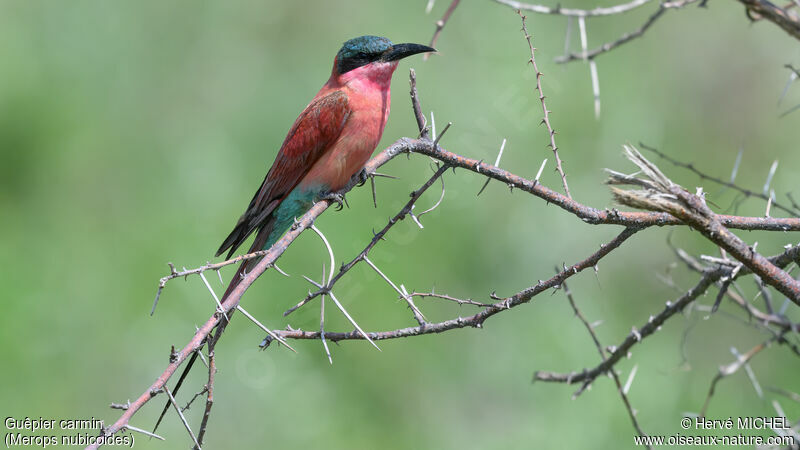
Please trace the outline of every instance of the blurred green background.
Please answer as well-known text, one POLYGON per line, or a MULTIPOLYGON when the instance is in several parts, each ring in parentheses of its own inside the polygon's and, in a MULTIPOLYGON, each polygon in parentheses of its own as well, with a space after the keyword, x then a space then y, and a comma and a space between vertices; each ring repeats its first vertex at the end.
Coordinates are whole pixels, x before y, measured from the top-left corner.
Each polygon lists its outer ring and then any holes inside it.
MULTIPOLYGON (((332 58, 344 40, 363 34, 385 35, 396 42, 428 42, 449 1, 438 0, 429 16, 424 2, 90 1, 5 1, 0 4, 0 186, 2 285, 0 400, 3 417, 102 418, 109 423, 119 416, 107 404, 136 398, 166 366, 170 345, 183 346, 214 305, 199 277, 173 281, 166 288, 155 316, 148 316, 159 277, 168 273, 167 262, 192 268, 208 261, 256 190, 293 120, 329 76, 332 58)), ((382 353, 359 341, 332 345, 334 364, 329 366, 318 341, 295 342, 299 355, 277 348, 257 350, 263 333, 238 316, 219 345, 216 399, 205 448, 621 448, 632 447, 633 428, 610 379, 602 377, 576 401, 570 398, 577 386, 530 384, 534 370, 571 371, 596 365, 599 355, 560 291, 488 320, 484 328, 379 343, 382 353)), ((601 168, 634 171, 621 155, 621 144, 644 142, 726 179, 741 148, 745 151, 737 182, 759 192, 773 159, 780 163, 772 184, 780 202, 793 189, 800 198, 800 111, 779 119, 779 114, 800 101, 800 85, 792 86, 782 105, 777 102, 789 75, 783 64, 800 64, 798 43, 769 22, 751 24, 736 2, 711 2, 708 8, 671 11, 642 38, 598 59, 603 114, 595 120, 587 64, 554 65, 564 46, 565 19, 528 15, 560 150, 575 199, 596 207, 613 207, 601 168)), ((446 175, 447 193, 441 208, 423 218, 424 230, 405 220, 375 249, 373 259, 398 285, 483 300, 493 291, 507 296, 552 275, 554 266, 581 260, 615 235, 620 228, 590 226, 540 200, 494 182, 476 199, 484 179, 459 169, 446 175)), ((438 41, 439 56, 403 60, 394 79, 394 108, 380 148, 416 132, 407 92, 408 67, 416 68, 423 108, 434 113, 438 127, 454 122, 442 145, 466 156, 493 161, 503 138, 508 139, 501 167, 533 178, 543 158, 551 159, 541 181, 560 191, 547 141, 519 17, 510 9, 487 0, 462 2, 438 41)), ((700 311, 674 318, 617 366, 624 380, 636 363, 639 371, 629 393, 644 431, 654 434, 678 434, 681 414, 699 411, 717 367, 732 361, 731 346, 745 352, 768 336, 729 315, 742 313, 727 303, 711 318, 700 311)), ((637 235, 592 271, 574 277, 569 285, 589 321, 603 320, 597 331, 604 345, 615 345, 681 293, 661 281, 668 276, 679 289, 688 289, 698 278, 675 263, 666 238, 695 254, 717 252, 692 231, 653 228, 637 235)), ((351 259, 431 172, 427 157, 398 158, 382 169, 400 180, 378 179, 378 209, 374 209, 368 187, 349 193, 350 209, 326 213, 317 223, 333 244, 338 261, 351 259)), ((327 256, 317 237, 306 232, 279 261, 290 279, 268 271, 245 296, 243 305, 269 327, 318 327, 317 302, 285 319, 280 314, 310 289, 302 274, 318 279, 327 256)), ((413 325, 412 317, 396 294, 368 268, 358 266, 335 290, 364 329, 385 330, 413 325)), ((721 382, 708 411, 710 417, 773 415, 773 398, 796 420, 799 406, 770 392, 760 400, 743 371, 721 382)), ((800 360, 778 345, 752 360, 760 384, 798 391, 800 360)), ((621 17, 588 21, 591 48, 637 27, 653 12, 654 4, 621 17)), ((137 448, 186 448, 190 441, 172 412, 161 427, 166 443, 135 436, 137 448)), ((799 234, 738 233, 765 254, 778 253, 799 234)), ((417 303, 432 321, 474 313, 471 308, 422 300, 417 303)), ((162 405, 162 395, 133 418, 132 425, 150 429, 162 405)), ((704 184, 719 211, 733 212, 734 193, 704 184)), ((696 176, 661 161, 667 174, 691 190, 702 183, 696 176)), ((204 384, 204 370, 196 370, 181 394, 181 404, 204 384)), ((750 199, 734 212, 762 216, 764 204, 750 199)), ((350 326, 329 307, 328 329, 349 330, 350 326)), ((434 187, 418 205, 426 208, 437 200, 439 189, 434 187)), ((740 283, 751 298, 756 294, 752 278, 740 283)), ((202 408, 199 402, 188 413, 197 425, 202 408)), ((568 6, 595 7, 597 2, 574 0, 568 6)), ((699 301, 713 304, 715 288, 699 301)))

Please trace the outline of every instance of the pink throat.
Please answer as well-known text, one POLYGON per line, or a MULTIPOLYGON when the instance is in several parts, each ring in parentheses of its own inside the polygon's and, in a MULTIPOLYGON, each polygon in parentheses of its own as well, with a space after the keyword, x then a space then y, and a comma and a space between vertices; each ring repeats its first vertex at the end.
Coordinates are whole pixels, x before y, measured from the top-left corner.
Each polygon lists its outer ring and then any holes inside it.
POLYGON ((391 62, 377 62, 368 64, 357 68, 336 77, 336 83, 340 85, 349 85, 355 88, 359 88, 388 90, 390 86, 393 73, 398 65, 399 61, 393 61, 391 62))

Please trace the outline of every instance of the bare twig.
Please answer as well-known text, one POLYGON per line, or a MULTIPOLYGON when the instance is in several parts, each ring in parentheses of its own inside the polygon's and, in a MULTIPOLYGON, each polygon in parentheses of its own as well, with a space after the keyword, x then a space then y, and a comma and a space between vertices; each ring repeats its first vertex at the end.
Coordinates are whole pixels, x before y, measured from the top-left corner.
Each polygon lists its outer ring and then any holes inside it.
POLYGON ((516 10, 532 11, 536 13, 543 14, 558 15, 570 17, 585 17, 604 16, 621 14, 639 7, 651 1, 652 0, 633 0, 628 3, 620 4, 609 7, 600 7, 588 10, 565 8, 558 6, 552 8, 546 6, 535 4, 531 4, 510 0, 493 0, 496 2, 510 7, 516 10))
POLYGON ((722 268, 717 272, 709 273, 702 277, 698 284, 685 293, 674 302, 667 302, 666 307, 661 313, 649 319, 645 325, 631 332, 626 338, 603 362, 591 369, 584 369, 583 371, 564 374, 542 371, 534 372, 534 379, 538 381, 566 383, 570 384, 577 383, 589 384, 600 375, 608 371, 629 352, 631 347, 656 331, 667 319, 681 310, 692 301, 704 293, 709 286, 724 273, 722 268))
POLYGON ((417 101, 418 96, 416 84, 416 76, 413 68, 409 70, 410 86, 410 94, 412 102, 412 108, 419 129, 420 137, 424 139, 428 137, 428 129, 426 123, 427 121, 424 114, 423 115, 418 99, 417 101))
POLYGON ((800 283, 761 255, 725 227, 699 196, 691 194, 664 176, 657 167, 647 160, 633 147, 625 146, 628 158, 638 166, 646 175, 648 179, 638 179, 630 177, 621 177, 616 173, 611 173, 610 184, 635 184, 648 187, 648 191, 627 191, 613 187, 612 192, 618 202, 636 208, 668 212, 702 233, 706 238, 725 249, 728 253, 761 277, 766 282, 800 306, 800 283))
MULTIPOLYGON (((412 327, 382 332, 369 332, 369 337, 374 340, 382 340, 402 338, 443 332, 449 330, 468 327, 481 328, 486 320, 501 312, 526 303, 539 294, 560 285, 568 278, 588 268, 593 268, 599 260, 610 253, 638 231, 636 228, 626 228, 618 236, 585 259, 571 266, 567 267, 556 275, 545 281, 540 281, 535 285, 506 298, 492 297, 497 301, 477 314, 467 317, 461 317, 437 323, 428 323, 423 326, 412 327)), ((293 330, 275 330, 275 333, 284 338, 299 339, 320 339, 320 333, 315 331, 293 330)), ((349 332, 337 333, 325 332, 326 338, 332 341, 353 340, 365 338, 357 332, 349 332)), ((269 339, 265 339, 264 345, 269 345, 269 339)))
POLYGON ((474 301, 470 299, 461 299, 451 296, 443 294, 439 294, 434 292, 414 292, 409 294, 409 296, 414 297, 426 298, 427 297, 441 299, 457 303, 460 305, 471 305, 481 307, 491 307, 492 305, 488 303, 483 303, 474 301))
MULTIPOLYGON (((627 395, 634 376, 635 371, 632 371, 629 379, 624 388, 623 387, 616 371, 612 368, 609 373, 616 385, 619 394, 628 413, 632 423, 637 432, 641 436, 646 436, 639 424, 634 410, 631 405, 627 395)), ((569 289, 565 281, 562 286, 566 296, 575 314, 587 330, 591 337, 600 356, 602 361, 606 361, 606 356, 592 325, 585 318, 575 303, 572 293, 569 289)), ((653 449, 649 444, 645 444, 646 448, 653 449)))
POLYGON ((212 270, 218 272, 222 268, 231 265, 261 257, 265 255, 268 251, 264 250, 241 255, 231 259, 217 263, 211 263, 195 268, 187 270, 177 271, 172 263, 168 263, 171 273, 159 280, 158 287, 153 306, 151 312, 151 316, 155 310, 162 291, 169 281, 176 278, 184 278, 190 275, 200 274, 206 271, 212 270))
MULTIPOLYGON (((454 11, 460 3, 460 0, 452 0, 448 8, 444 14, 441 19, 436 22, 436 29, 431 40, 429 44, 430 47, 435 47, 438 39, 441 33, 454 11)), ((423 60, 427 60, 429 58, 429 54, 427 53, 423 55, 423 60)))
POLYGON ((556 162, 556 168, 561 177, 563 188, 568 198, 572 198, 568 186, 566 178, 559 155, 555 140, 555 132, 551 125, 549 115, 550 111, 547 108, 545 101, 545 96, 542 89, 541 79, 543 75, 539 70, 535 60, 535 50, 531 40, 532 36, 528 33, 526 22, 526 17, 518 12, 522 21, 522 31, 530 49, 531 56, 529 60, 533 67, 536 74, 536 87, 542 107, 543 113, 542 123, 546 125, 549 135, 549 144, 554 154, 556 162))
POLYGON ((554 62, 561 63, 566 63, 578 60, 591 60, 600 55, 615 49, 631 41, 644 35, 653 24, 661 18, 668 9, 673 9, 681 7, 699 0, 683 0, 685 1, 666 2, 662 2, 659 7, 640 27, 633 31, 626 33, 616 40, 608 42, 592 50, 579 53, 572 53, 562 56, 556 57, 554 62))
MULTIPOLYGON (((700 179, 709 181, 737 191, 748 197, 754 197, 766 201, 770 200, 770 196, 758 192, 743 188, 733 183, 735 177, 736 169, 732 174, 730 181, 726 181, 720 178, 709 175, 698 169, 691 163, 684 163, 670 156, 666 153, 642 143, 638 143, 641 148, 656 154, 661 158, 671 163, 672 165, 686 169, 697 175, 700 179)), ((800 216, 800 210, 780 204, 772 199, 772 206, 794 216, 800 216)), ((737 161, 740 161, 740 157, 737 157, 737 161)), ((738 162, 734 167, 738 167, 738 162)))
MULTIPOLYGON (((718 267, 702 271, 703 275, 696 285, 683 294, 673 302, 667 302, 664 310, 655 316, 651 316, 645 324, 631 332, 618 346, 613 347, 613 351, 604 362, 590 369, 585 369, 579 372, 572 372, 567 374, 541 371, 534 373, 534 379, 541 381, 566 383, 573 384, 590 382, 613 367, 620 360, 628 355, 632 347, 657 331, 671 317, 682 310, 694 300, 705 293, 709 286, 726 276, 730 276, 733 269, 729 267, 718 267)), ((780 267, 784 267, 800 257, 800 246, 796 246, 770 258, 771 262, 780 267)), ((750 273, 747 268, 743 268, 737 275, 741 276, 750 273)))
MULTIPOLYGON (((580 218, 586 223, 594 225, 609 224, 637 227, 676 225, 683 223, 678 219, 668 213, 641 212, 632 212, 613 210, 601 210, 584 205, 546 187, 535 181, 524 178, 476 159, 469 158, 453 153, 441 148, 433 149, 429 142, 404 138, 395 143, 408 151, 433 157, 451 166, 467 169, 475 173, 500 181, 517 189, 527 192, 580 218)), ((800 231, 800 218, 774 218, 721 215, 715 215, 725 227, 734 229, 780 231, 800 231)))
POLYGON ((712 381, 709 390, 702 408, 700 412, 700 417, 705 417, 711 399, 714 394, 717 383, 722 379, 737 372, 741 368, 745 366, 753 357, 767 347, 778 338, 773 337, 768 340, 757 345, 745 354, 737 357, 737 360, 732 363, 725 366, 721 366, 717 374, 712 381))
POLYGON ((208 380, 205 386, 206 394, 206 403, 201 424, 199 429, 197 441, 199 445, 202 445, 207 428, 211 410, 214 402, 214 388, 216 369, 216 362, 213 343, 209 347, 208 380))

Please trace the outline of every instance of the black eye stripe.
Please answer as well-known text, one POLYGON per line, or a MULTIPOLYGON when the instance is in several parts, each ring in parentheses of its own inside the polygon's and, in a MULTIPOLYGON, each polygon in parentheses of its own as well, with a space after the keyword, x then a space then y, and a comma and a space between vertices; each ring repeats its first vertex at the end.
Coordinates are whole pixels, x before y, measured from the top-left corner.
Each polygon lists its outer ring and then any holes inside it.
POLYGON ((347 56, 338 62, 338 70, 340 74, 345 73, 380 59, 383 53, 372 53, 358 52, 351 56, 347 56))

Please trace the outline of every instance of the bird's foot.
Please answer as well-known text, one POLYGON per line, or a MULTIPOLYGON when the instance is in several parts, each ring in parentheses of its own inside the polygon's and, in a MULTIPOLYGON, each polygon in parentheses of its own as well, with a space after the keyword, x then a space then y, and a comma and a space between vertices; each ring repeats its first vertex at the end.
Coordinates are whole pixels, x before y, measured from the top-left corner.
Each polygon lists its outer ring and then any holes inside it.
POLYGON ((357 186, 362 186, 366 183, 370 176, 365 168, 363 168, 354 176, 357 181, 357 186))
POLYGON ((320 201, 326 200, 337 204, 336 210, 338 211, 342 210, 345 205, 349 206, 344 195, 340 193, 336 192, 330 192, 319 197, 320 201))

